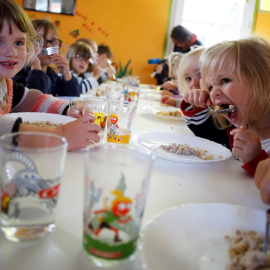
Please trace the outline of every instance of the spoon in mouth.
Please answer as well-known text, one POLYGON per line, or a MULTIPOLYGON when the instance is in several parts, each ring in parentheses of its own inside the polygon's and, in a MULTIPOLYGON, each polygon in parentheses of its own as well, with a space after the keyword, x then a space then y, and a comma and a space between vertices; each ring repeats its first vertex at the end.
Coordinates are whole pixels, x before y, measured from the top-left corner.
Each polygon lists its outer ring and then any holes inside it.
POLYGON ((230 105, 229 108, 225 109, 218 110, 214 109, 212 109, 212 108, 208 106, 209 109, 213 112, 223 114, 230 113, 235 111, 238 109, 234 106, 236 105, 230 105))

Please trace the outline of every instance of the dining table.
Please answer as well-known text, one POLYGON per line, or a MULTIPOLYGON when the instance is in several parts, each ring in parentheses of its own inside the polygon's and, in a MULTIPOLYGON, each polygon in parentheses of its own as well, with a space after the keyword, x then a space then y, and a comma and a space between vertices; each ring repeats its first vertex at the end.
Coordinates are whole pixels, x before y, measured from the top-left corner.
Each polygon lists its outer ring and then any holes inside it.
MULTIPOLYGON (((172 208, 195 204, 226 204, 236 206, 241 206, 261 210, 265 210, 269 207, 262 202, 259 191, 255 185, 254 178, 241 168, 241 162, 232 156, 228 158, 217 162, 197 163, 180 162, 156 157, 152 169, 148 193, 141 228, 142 235, 147 226, 162 212, 172 208)), ((0 270, 73 270, 101 269, 94 266, 84 253, 82 241, 83 237, 83 214, 84 188, 84 167, 85 149, 68 152, 66 157, 65 168, 63 173, 56 214, 56 225, 54 231, 46 237, 37 241, 31 242, 14 243, 9 241, 0 233, 0 270)), ((151 95, 143 96, 138 99, 138 105, 132 128, 131 137, 140 132, 153 132, 176 133, 194 136, 183 120, 165 119, 146 113, 144 107, 149 106, 160 106, 160 101, 156 98, 151 99, 151 95)), ((144 251, 140 240, 134 262, 129 265, 131 270, 139 270, 148 269, 142 255, 144 251)), ((196 225, 200 226, 199 218, 196 225)))

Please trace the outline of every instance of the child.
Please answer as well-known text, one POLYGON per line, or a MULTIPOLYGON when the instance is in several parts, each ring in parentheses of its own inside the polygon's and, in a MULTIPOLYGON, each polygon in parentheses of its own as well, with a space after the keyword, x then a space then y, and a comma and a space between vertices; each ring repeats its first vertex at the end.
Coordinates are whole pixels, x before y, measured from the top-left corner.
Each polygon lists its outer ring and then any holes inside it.
POLYGON ((258 165, 256 169, 255 176, 255 183, 258 188, 260 191, 261 198, 264 203, 269 205, 270 203, 270 158, 267 159, 262 161, 258 164, 258 165))
MULTIPOLYGON (((54 96, 80 96, 80 89, 79 84, 76 78, 70 73, 69 68, 68 60, 63 56, 57 53, 51 55, 47 55, 41 52, 36 59, 32 62, 30 66, 26 67, 19 72, 13 79, 16 83, 21 83, 29 88, 37 89, 41 91, 46 94, 51 94, 54 96), (48 65, 54 63, 62 74, 62 76, 60 76, 48 65)), ((43 49, 57 46, 57 47, 61 48, 62 42, 59 38, 57 31, 54 25, 50 22, 44 19, 31 21, 38 35, 40 35, 43 39, 43 49)))
POLYGON ((115 68, 111 65, 113 59, 113 55, 109 47, 109 46, 102 44, 98 46, 98 62, 100 66, 102 69, 102 73, 99 79, 99 83, 101 84, 111 79, 109 78, 115 78, 115 74, 116 72, 115 68))
POLYGON ((251 38, 225 42, 215 45, 204 51, 201 57, 202 64, 201 71, 202 74, 203 90, 193 90, 187 92, 181 105, 181 109, 184 115, 188 126, 196 135, 227 144, 228 139, 233 153, 241 159, 244 165, 242 167, 251 174, 254 175, 256 167, 259 161, 268 158, 270 153, 270 76, 270 43, 259 37, 249 37, 251 38), (223 125, 219 128, 211 122, 210 113, 208 106, 212 105, 223 108, 234 107, 234 111, 224 115, 229 122, 237 128, 232 129, 225 125, 223 125))
MULTIPOLYGON (((74 114, 69 108, 67 103, 52 96, 43 94, 37 90, 25 88, 23 85, 14 83, 11 79, 25 64, 34 59, 36 50, 38 46, 36 42, 35 31, 28 17, 20 6, 12 0, 0 0, 0 14, 1 18, 0 23, 0 92, 0 135, 12 132, 34 131, 50 133, 66 137, 69 145, 68 148, 69 151, 86 147, 92 142, 99 142, 100 139, 98 134, 101 129, 99 125, 93 123, 95 119, 94 115, 87 114, 83 115, 77 120, 56 128, 52 127, 41 127, 24 124, 19 116, 17 119, 9 117, 8 113, 12 111, 15 112, 43 112, 63 114, 70 116, 79 116, 79 114, 74 114)), ((78 108, 81 112, 83 108, 78 108)))
POLYGON ((66 57, 68 60, 71 73, 76 77, 79 83, 80 87, 80 94, 84 94, 93 88, 97 88, 99 84, 97 80, 100 76, 100 72, 93 72, 93 76, 87 76, 87 78, 86 79, 84 75, 89 69, 90 62, 91 60, 93 64, 93 56, 94 58, 93 52, 90 46, 87 44, 83 42, 74 42, 69 48, 67 52, 66 57))
POLYGON ((177 82, 177 73, 180 63, 182 56, 183 55, 177 52, 170 53, 167 59, 169 71, 168 75, 170 79, 163 83, 161 86, 163 88, 162 95, 177 95, 179 94, 177 82))
MULTIPOLYGON (((178 80, 178 88, 181 95, 183 95, 189 90, 196 89, 200 89, 200 81, 201 77, 199 67, 199 59, 201 55, 205 48, 203 47, 199 47, 197 48, 192 50, 188 53, 182 56, 180 61, 178 70, 176 71, 178 80)), ((181 101, 181 99, 177 99, 168 95, 162 95, 161 99, 161 103, 179 108, 181 101)))

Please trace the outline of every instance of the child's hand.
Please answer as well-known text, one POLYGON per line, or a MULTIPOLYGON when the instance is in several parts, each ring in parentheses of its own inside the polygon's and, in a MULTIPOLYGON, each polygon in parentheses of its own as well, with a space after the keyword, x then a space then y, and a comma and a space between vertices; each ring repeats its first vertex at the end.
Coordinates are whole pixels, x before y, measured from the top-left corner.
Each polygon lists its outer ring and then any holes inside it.
POLYGON ((102 68, 95 62, 93 66, 93 77, 97 79, 98 79, 102 73, 102 68))
POLYGON ((252 132, 248 130, 243 126, 239 127, 241 128, 237 128, 231 131, 230 134, 235 137, 233 137, 234 140, 232 152, 242 160, 243 164, 245 164, 249 162, 258 155, 261 150, 262 150, 261 145, 260 139, 252 132))
POLYGON ((83 112, 83 108, 82 103, 78 102, 77 104, 76 102, 76 110, 78 111, 77 113, 75 112, 70 108, 69 107, 66 113, 66 115, 71 117, 78 118, 81 116, 82 116, 83 112))
POLYGON ((197 89, 192 89, 194 90, 189 90, 184 96, 184 100, 185 102, 200 108, 207 108, 207 107, 212 105, 212 101, 211 103, 209 92, 207 90, 197 89))
POLYGON ((168 90, 162 90, 161 93, 162 96, 166 96, 164 95, 168 96, 172 96, 174 94, 168 90))
POLYGON ((65 81, 68 81, 72 79, 72 75, 71 74, 69 71, 69 64, 68 59, 61 55, 57 54, 53 54, 52 60, 57 66, 59 70, 62 74, 65 81))
POLYGON ((255 176, 255 183, 258 188, 260 191, 262 201, 266 204, 270 204, 270 162, 270 158, 267 159, 262 161, 258 164, 258 165, 256 169, 255 176))
POLYGON ((100 137, 98 134, 101 130, 101 128, 99 124, 93 123, 95 120, 95 116, 87 113, 82 116, 76 120, 62 126, 58 127, 58 129, 63 129, 60 131, 62 136, 63 136, 67 139, 68 143, 68 151, 71 151, 79 149, 84 148, 90 144, 94 143, 98 143, 100 141, 100 137))
POLYGON ((106 72, 109 78, 113 76, 114 74, 115 76, 116 71, 114 67, 112 66, 110 66, 106 68, 106 72))
POLYGON ((42 70, 41 65, 40 59, 38 57, 34 57, 36 58, 31 62, 31 70, 36 70, 34 69, 38 70, 42 70))
POLYGON ((166 96, 162 96, 160 101, 163 105, 164 104, 172 106, 174 106, 175 108, 176 104, 176 99, 171 97, 172 96, 164 95, 166 96))
POLYGON ((171 90, 177 89, 177 85, 173 82, 171 81, 167 81, 165 82, 160 86, 163 87, 164 89, 171 90))

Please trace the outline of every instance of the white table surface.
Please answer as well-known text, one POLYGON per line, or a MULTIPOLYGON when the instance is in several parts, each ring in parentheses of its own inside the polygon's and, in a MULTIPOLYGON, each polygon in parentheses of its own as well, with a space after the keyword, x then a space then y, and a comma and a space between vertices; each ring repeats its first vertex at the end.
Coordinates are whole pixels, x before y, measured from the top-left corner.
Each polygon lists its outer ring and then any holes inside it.
MULTIPOLYGON (((263 210, 269 208, 261 202, 259 192, 255 186, 254 181, 241 167, 241 162, 231 158, 224 161, 205 164, 187 164, 157 159, 155 161, 151 177, 147 202, 143 219, 142 230, 154 216, 167 208, 192 203, 225 203, 235 205, 240 205, 263 210)), ((83 151, 68 152, 59 198, 56 219, 56 229, 51 235, 39 241, 32 243, 14 243, 7 241, 0 233, 0 270, 77 270, 96 269, 86 258, 83 252, 82 245, 83 198, 84 182, 84 156, 83 151)), ((159 105, 157 101, 140 99, 133 127, 132 134, 141 131, 164 131, 191 134, 184 121, 170 121, 153 117, 144 113, 140 107, 147 105, 159 105)), ((143 269, 139 254, 134 264, 130 269, 143 269)))

